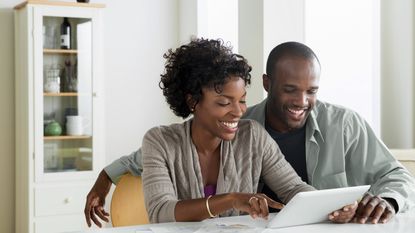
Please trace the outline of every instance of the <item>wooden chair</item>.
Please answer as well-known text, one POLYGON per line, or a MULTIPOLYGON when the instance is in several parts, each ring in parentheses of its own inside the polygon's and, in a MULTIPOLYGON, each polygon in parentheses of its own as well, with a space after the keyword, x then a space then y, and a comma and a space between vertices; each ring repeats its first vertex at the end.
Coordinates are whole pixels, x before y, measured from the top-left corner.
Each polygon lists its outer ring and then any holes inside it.
POLYGON ((399 162, 407 168, 414 177, 415 175, 415 149, 390 149, 391 152, 399 162))
POLYGON ((128 173, 122 176, 115 189, 112 197, 110 211, 111 220, 113 227, 145 224, 149 224, 147 213, 144 202, 144 197, 142 187, 142 181, 141 176, 134 176, 128 173))

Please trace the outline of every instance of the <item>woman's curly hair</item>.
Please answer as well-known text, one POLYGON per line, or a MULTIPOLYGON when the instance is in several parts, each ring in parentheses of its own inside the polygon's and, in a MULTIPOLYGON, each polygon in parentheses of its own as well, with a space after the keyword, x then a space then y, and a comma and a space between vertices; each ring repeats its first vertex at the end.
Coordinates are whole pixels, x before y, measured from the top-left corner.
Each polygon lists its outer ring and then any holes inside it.
POLYGON ((202 99, 202 88, 214 88, 217 93, 221 93, 223 86, 231 76, 236 76, 241 78, 245 81, 245 85, 249 85, 251 77, 250 73, 251 67, 243 56, 232 53, 232 48, 224 44, 223 40, 211 40, 200 38, 202 39, 194 39, 188 44, 181 46, 174 51, 171 49, 162 57, 166 58, 165 71, 161 76, 159 85, 162 90, 167 102, 175 114, 183 118, 188 117, 191 113, 187 100, 187 96, 190 95, 194 104, 193 107, 202 99))

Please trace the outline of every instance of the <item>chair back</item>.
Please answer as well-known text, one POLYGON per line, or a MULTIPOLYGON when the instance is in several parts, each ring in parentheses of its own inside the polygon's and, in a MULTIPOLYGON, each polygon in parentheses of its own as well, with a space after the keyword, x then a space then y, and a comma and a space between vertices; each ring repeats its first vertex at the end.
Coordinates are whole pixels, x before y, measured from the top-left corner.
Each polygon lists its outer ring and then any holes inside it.
POLYGON ((414 176, 415 176, 415 149, 390 149, 391 152, 400 163, 414 176))
POLYGON ((116 186, 115 190, 114 190, 111 202, 110 213, 112 224, 114 227, 136 225, 149 224, 148 217, 144 202, 144 196, 142 188, 142 181, 141 176, 134 176, 128 173, 123 175, 116 186))

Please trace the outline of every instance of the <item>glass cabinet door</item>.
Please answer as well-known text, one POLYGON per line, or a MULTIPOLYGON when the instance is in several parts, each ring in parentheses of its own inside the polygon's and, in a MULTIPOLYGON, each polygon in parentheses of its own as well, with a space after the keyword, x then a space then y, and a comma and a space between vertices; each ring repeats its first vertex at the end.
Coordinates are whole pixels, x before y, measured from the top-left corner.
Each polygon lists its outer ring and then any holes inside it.
POLYGON ((43 150, 43 157, 36 169, 41 169, 43 174, 54 174, 68 172, 93 171, 94 141, 93 128, 93 72, 92 51, 93 47, 92 38, 92 19, 72 17, 42 16, 42 50, 42 63, 40 68, 43 72, 40 101, 42 108, 40 112, 42 133, 40 143, 43 150))

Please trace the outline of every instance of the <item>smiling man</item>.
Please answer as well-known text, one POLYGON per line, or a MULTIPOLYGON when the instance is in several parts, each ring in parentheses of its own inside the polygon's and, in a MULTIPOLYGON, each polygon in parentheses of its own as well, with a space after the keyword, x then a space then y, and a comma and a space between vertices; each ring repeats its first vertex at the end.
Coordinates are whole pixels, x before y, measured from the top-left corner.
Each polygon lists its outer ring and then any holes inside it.
MULTIPOLYGON (((320 64, 317 57, 312 50, 303 44, 295 42, 288 42, 279 45, 272 50, 268 58, 266 70, 267 74, 263 74, 263 85, 268 94, 267 98, 262 102, 249 108, 243 118, 255 119, 262 124, 277 143, 288 161, 302 178, 306 182, 318 189, 334 188, 370 184, 371 188, 369 193, 363 198, 359 204, 354 220, 360 223, 370 222, 375 223, 389 221, 397 211, 402 212, 414 207, 415 191, 415 183, 413 178, 407 170, 394 158, 386 147, 376 136, 365 120, 355 112, 342 107, 330 104, 317 100, 317 92, 319 88, 320 64)), ((263 193, 270 194, 270 190, 265 186, 263 193)))
MULTIPOLYGON (((267 98, 260 103, 249 108, 242 118, 254 119, 263 125, 267 131, 278 144, 286 159, 293 167, 303 180, 318 189, 322 189, 371 184, 371 190, 358 204, 354 220, 360 223, 371 222, 371 223, 386 222, 392 218, 395 213, 407 211, 415 205, 415 181, 408 171, 395 159, 383 143, 376 136, 365 120, 355 112, 345 108, 317 100, 317 92, 319 88, 320 64, 317 57, 312 50, 303 44, 296 42, 288 42, 279 45, 272 50, 267 61, 266 74, 263 75, 263 85, 268 94, 267 98)), ((130 155, 118 159, 104 169, 100 174, 95 184, 88 195, 85 208, 85 214, 88 224, 92 220, 96 225, 101 225, 98 217, 107 222, 108 213, 103 209, 105 198, 113 181, 115 184, 119 176, 127 172, 137 175, 141 174, 142 168, 141 153, 139 149, 130 155)), ((348 215, 341 211, 337 211, 328 217, 338 219, 348 215)), ((262 192, 270 195, 271 191, 265 186, 262 192)), ((351 219, 345 217, 343 222, 347 222, 351 219)))

